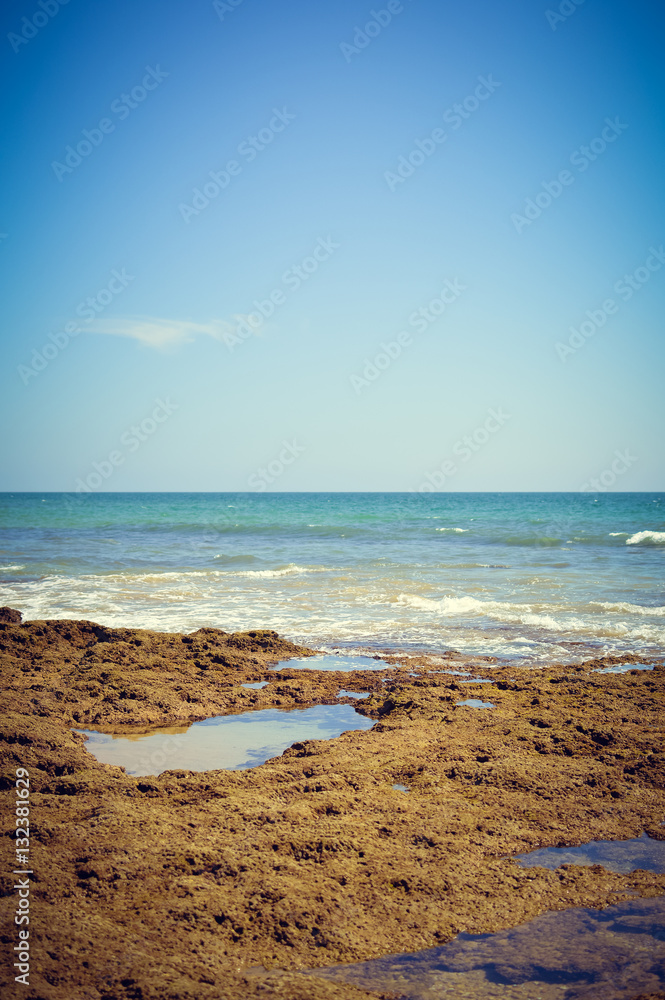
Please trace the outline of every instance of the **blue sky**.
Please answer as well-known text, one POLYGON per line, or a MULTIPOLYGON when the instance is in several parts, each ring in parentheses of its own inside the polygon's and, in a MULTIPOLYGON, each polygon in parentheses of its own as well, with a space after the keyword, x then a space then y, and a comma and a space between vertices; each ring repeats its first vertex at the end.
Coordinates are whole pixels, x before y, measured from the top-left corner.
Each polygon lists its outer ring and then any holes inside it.
POLYGON ((663 450, 663 314, 665 283, 663 6, 657 2, 552 3, 476 0, 464 5, 431 0, 321 2, 102 0, 94 5, 16 0, 1 13, 4 144, 0 249, 5 280, 2 304, 4 440, 0 484, 2 490, 71 490, 81 483, 107 490, 413 490, 433 483, 452 490, 578 490, 593 478, 605 488, 623 491, 665 489, 663 450))

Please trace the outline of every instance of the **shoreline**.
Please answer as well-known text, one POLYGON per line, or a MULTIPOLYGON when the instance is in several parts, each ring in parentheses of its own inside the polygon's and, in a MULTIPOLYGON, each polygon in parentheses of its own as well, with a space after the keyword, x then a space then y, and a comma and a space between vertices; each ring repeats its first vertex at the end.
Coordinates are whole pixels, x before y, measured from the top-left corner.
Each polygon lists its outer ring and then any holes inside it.
POLYGON ((272 662, 311 653, 266 630, 229 634, 210 628, 188 635, 106 627, 84 622, 11 622, 4 608, 0 621, 3 679, 2 787, 19 767, 29 768, 32 783, 34 948, 32 985, 21 996, 142 998, 259 997, 267 991, 250 969, 285 970, 280 998, 359 997, 373 994, 299 975, 297 971, 436 947, 461 932, 486 933, 517 925, 543 912, 665 894, 665 876, 643 871, 622 875, 592 868, 520 869, 509 857, 540 847, 636 837, 645 831, 661 840, 665 808, 664 666, 618 675, 591 672, 612 663, 645 662, 645 657, 612 656, 576 664, 520 669, 449 653, 443 663, 493 680, 477 688, 410 654, 377 671, 269 670, 272 662), (371 730, 349 730, 333 740, 306 740, 256 768, 233 771, 167 771, 158 777, 135 777, 93 759, 72 726, 127 734, 260 708, 295 708, 346 703, 376 722, 371 730), (454 706, 457 700, 489 695, 496 708, 486 712, 454 706), (339 688, 370 691, 365 701, 335 697, 339 688), (104 955, 91 942, 91 927, 104 936, 104 955), (239 684, 272 679, 264 690, 245 690, 239 684), (392 790, 392 782, 407 785, 410 794, 392 790))
MULTIPOLYGON (((424 642, 391 640, 387 641, 353 640, 279 630, 270 625, 234 629, 236 633, 247 633, 255 631, 274 632, 286 643, 322 655, 379 659, 391 664, 395 661, 406 667, 410 661, 421 667, 442 667, 447 661, 458 660, 474 669, 486 666, 514 671, 547 669, 553 665, 564 665, 571 669, 575 666, 594 663, 613 664, 632 662, 650 664, 661 662, 665 664, 665 647, 654 645, 640 647, 636 652, 634 644, 625 649, 614 645, 609 646, 596 637, 584 640, 557 639, 550 654, 526 655, 520 656, 479 651, 463 651, 452 643, 444 645, 441 641, 428 645, 424 642)), ((103 615, 93 618, 68 617, 64 613, 52 618, 22 617, 22 625, 38 624, 45 621, 52 623, 87 622, 112 634, 131 632, 169 636, 191 635, 209 628, 216 632, 225 632, 220 626, 200 625, 196 622, 190 625, 158 628, 147 624, 120 625, 104 619, 103 615)), ((483 627, 469 628, 469 633, 484 635, 483 627)))

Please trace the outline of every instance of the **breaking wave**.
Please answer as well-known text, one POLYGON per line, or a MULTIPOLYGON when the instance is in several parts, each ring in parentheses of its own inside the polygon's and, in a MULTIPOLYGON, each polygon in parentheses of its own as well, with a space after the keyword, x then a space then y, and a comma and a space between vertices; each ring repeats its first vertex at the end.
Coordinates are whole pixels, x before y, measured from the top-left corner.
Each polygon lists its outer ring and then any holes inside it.
POLYGON ((653 531, 645 530, 634 534, 626 540, 626 545, 651 544, 665 544, 665 532, 659 531, 653 531))
POLYGON ((232 575, 236 576, 250 578, 267 579, 300 574, 319 573, 328 571, 328 567, 306 567, 293 564, 273 570, 253 570, 237 572, 232 575))

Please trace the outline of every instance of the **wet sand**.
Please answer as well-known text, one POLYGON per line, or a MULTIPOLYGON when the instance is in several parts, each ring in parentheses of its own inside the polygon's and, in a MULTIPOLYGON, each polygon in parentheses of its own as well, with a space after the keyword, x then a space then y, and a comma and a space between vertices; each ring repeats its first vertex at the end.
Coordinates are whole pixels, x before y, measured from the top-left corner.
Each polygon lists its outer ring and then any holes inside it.
MULTIPOLYGON (((542 847, 663 834, 665 816, 664 667, 619 674, 593 672, 631 657, 516 671, 448 655, 449 667, 495 683, 473 686, 425 658, 392 657, 385 669, 346 673, 270 667, 277 661, 309 653, 265 630, 230 635, 208 628, 188 636, 104 627, 84 622, 13 622, 0 612, 2 684, 2 783, 11 806, 16 767, 27 767, 31 781, 31 986, 18 985, 6 995, 35 1000, 182 1000, 278 997, 294 1000, 367 997, 366 991, 302 974, 302 970, 439 947, 459 933, 501 932, 545 913, 573 907, 608 907, 624 900, 665 895, 665 876, 641 870, 617 875, 600 867, 522 868, 509 857, 542 847), (133 777, 93 759, 72 727, 127 734, 180 726, 218 714, 348 702, 376 723, 370 731, 350 731, 333 740, 305 740, 260 767, 242 771, 167 771, 159 777, 133 777), (493 703, 492 710, 455 706, 470 697, 493 703), (336 698, 340 689, 371 693, 366 699, 336 698), (242 684, 271 681, 260 691, 242 684)), ((11 983, 11 949, 15 941, 13 875, 3 875, 3 961, 11 983)))

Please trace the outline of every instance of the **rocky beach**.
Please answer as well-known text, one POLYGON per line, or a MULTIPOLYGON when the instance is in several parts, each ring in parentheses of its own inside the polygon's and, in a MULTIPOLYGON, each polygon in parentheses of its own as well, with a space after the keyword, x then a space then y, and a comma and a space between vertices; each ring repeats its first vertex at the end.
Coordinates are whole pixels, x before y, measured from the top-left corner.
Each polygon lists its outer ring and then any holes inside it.
MULTIPOLYGON (((662 659, 613 655, 525 670, 459 654, 385 656, 376 669, 343 672, 289 668, 288 659, 314 653, 267 630, 230 633, 209 627, 185 634, 108 627, 85 621, 22 621, 18 611, 0 611, 2 682, 2 779, 7 815, 12 817, 17 768, 27 769, 30 783, 30 978, 4 995, 37 1000, 189 1000, 273 996, 293 1000, 389 996, 307 973, 317 969, 439 947, 458 935, 504 931, 544 914, 576 907, 602 908, 665 894, 665 876, 641 869, 618 875, 598 865, 523 868, 512 857, 537 848, 648 836, 662 841, 665 816, 665 769, 662 659), (77 727, 131 736, 224 714, 349 703, 374 723, 371 729, 296 743, 280 756, 249 770, 184 771, 168 760, 162 775, 137 777, 94 759, 77 727), (653 667, 619 673, 598 672, 616 663, 653 667), (470 698, 490 700, 491 710, 457 704, 470 698), (339 690, 370 693, 364 700, 338 695, 339 690), (242 684, 270 681, 264 689, 246 689, 242 684)), ((7 866, 3 878, 3 960, 10 983, 17 892, 7 866)), ((642 972, 650 987, 633 995, 656 996, 657 975, 645 956, 642 972)), ((13 820, 5 825, 6 855, 13 865, 13 820)), ((580 960, 570 945, 571 967, 580 960)))
POLYGON ((665 1000, 665 338, 665 248, 663 232, 665 2, 444 3, 439 0, 301 2, 5 0, 3 210, 0 226, 5 278, 0 395, 5 427, 0 475, 0 778, 3 860, 0 870, 0 1000, 665 1000))

